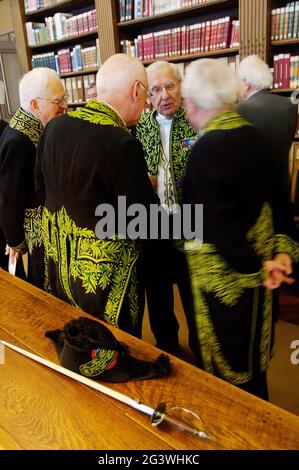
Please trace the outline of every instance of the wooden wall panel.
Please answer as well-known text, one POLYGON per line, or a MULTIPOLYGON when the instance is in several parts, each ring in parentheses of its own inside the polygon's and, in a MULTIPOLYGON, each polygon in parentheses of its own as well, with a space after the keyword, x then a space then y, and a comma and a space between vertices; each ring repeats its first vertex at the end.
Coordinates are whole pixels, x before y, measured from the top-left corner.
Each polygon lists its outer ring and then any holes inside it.
POLYGON ((252 54, 257 54, 264 60, 268 60, 269 46, 270 11, 271 8, 269 0, 239 0, 240 35, 240 59, 252 54))
POLYGON ((95 0, 96 7, 97 13, 97 19, 99 34, 100 51, 101 57, 102 62, 103 62, 115 53, 119 52, 119 45, 118 34, 116 25, 117 21, 116 4, 115 0, 95 0))
POLYGON ((21 69, 21 73, 23 74, 27 72, 31 69, 31 51, 28 47, 27 42, 26 26, 25 25, 26 21, 25 19, 24 6, 23 1, 15 0, 10 0, 10 3, 12 11, 12 15, 13 23, 16 39, 16 48, 19 62, 21 69))

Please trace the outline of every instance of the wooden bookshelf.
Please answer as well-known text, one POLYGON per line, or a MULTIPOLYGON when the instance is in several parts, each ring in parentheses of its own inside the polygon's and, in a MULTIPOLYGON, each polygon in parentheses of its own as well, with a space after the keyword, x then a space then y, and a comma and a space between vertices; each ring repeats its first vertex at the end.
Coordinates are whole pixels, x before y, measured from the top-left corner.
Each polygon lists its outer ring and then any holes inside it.
MULTIPOLYGON (((78 34, 62 38, 58 40, 46 42, 38 44, 28 44, 26 26, 26 22, 44 22, 45 18, 53 15, 58 12, 65 13, 79 12, 83 9, 96 9, 96 15, 99 7, 99 0, 65 0, 45 8, 41 8, 30 12, 25 12, 24 0, 11 0, 14 13, 14 24, 16 35, 16 40, 17 50, 23 74, 32 68, 31 61, 32 55, 51 51, 55 52, 59 49, 77 44, 88 45, 99 37, 98 29, 92 30, 78 34)), ((80 76, 81 71, 75 73, 80 76)))
POLYGON ((98 68, 93 67, 89 67, 91 68, 88 68, 80 70, 74 72, 70 72, 62 73, 60 75, 61 78, 65 78, 73 76, 83 75, 90 74, 96 74, 98 70, 98 68))
POLYGON ((220 11, 232 9, 238 7, 238 0, 213 0, 197 5, 169 11, 162 14, 159 14, 148 17, 144 17, 132 20, 120 22, 118 20, 117 26, 118 28, 125 29, 143 25, 150 26, 167 22, 168 21, 180 19, 189 18, 202 14, 217 13, 220 11))
MULTIPOLYGON (((238 54, 239 50, 240 49, 236 47, 234 48, 229 48, 212 51, 209 51, 197 54, 188 54, 169 57, 163 57, 162 60, 168 61, 171 62, 184 62, 182 61, 190 62, 190 61, 205 57, 205 58, 210 57, 218 57, 238 54)), ((144 60, 142 64, 146 65, 162 59, 160 58, 155 58, 157 59, 149 60, 144 60)))
MULTIPOLYGON (((120 51, 120 40, 127 38, 131 39, 144 32, 148 32, 152 27, 154 30, 166 28, 173 24, 183 24, 185 20, 189 25, 203 18, 216 19, 227 15, 228 12, 235 12, 240 21, 240 45, 238 49, 241 58, 249 54, 258 53, 263 59, 267 56, 270 42, 269 21, 268 15, 272 7, 272 0, 212 0, 201 4, 170 11, 149 17, 135 19, 130 21, 120 22, 119 17, 118 0, 65 0, 52 6, 25 13, 23 0, 12 0, 15 16, 15 27, 19 49, 19 55, 23 64, 24 72, 31 68, 31 59, 32 49, 28 47, 25 25, 26 21, 37 21, 58 12, 68 12, 94 4, 96 9, 101 60, 104 61, 113 54, 120 51)), ((204 56, 223 56, 223 50, 218 51, 209 51, 204 56)), ((50 46, 56 47, 58 43, 51 45, 42 45, 34 46, 34 49, 40 49, 49 50, 50 46)), ((190 60, 203 56, 197 55, 190 57, 170 58, 176 60, 190 60)), ((70 42, 75 39, 68 38, 59 42, 60 47, 66 42, 70 42)), ((236 49, 232 51, 225 51, 229 54, 236 53, 236 49)))
MULTIPOLYGON (((50 6, 33 10, 28 12, 24 10, 25 15, 27 20, 37 21, 38 19, 53 15, 57 12, 69 12, 71 7, 72 11, 73 10, 79 9, 86 6, 87 3, 86 0, 64 0, 50 6)), ((93 0, 88 3, 92 4, 93 0)), ((18 0, 21 1, 23 0, 18 0)))

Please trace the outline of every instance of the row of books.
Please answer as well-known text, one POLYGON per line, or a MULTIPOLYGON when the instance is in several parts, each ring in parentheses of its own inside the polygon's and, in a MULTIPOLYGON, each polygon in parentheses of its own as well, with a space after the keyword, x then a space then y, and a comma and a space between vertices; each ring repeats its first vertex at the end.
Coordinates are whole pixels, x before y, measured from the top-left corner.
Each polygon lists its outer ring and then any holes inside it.
POLYGON ((89 75, 70 77, 62 79, 63 84, 69 98, 69 103, 82 103, 88 100, 88 89, 90 85, 96 83, 96 74, 91 74, 89 75))
POLYGON ((24 3, 25 9, 25 13, 29 13, 38 9, 43 8, 49 7, 54 5, 57 4, 61 3, 62 0, 25 0, 24 3))
MULTIPOLYGON (((227 56, 219 58, 217 58, 217 60, 222 61, 232 67, 234 71, 238 72, 240 61, 240 57, 237 53, 237 55, 231 56, 227 56)), ((185 70, 188 65, 188 62, 178 62, 180 63, 176 63, 176 65, 178 68, 182 77, 184 76, 185 70)))
POLYGON ((119 13, 119 17, 121 22, 144 17, 149 17, 155 15, 161 14, 175 10, 184 8, 205 3, 210 3, 208 2, 212 0, 118 0, 119 13))
POLYGON ((271 12, 271 40, 280 40, 298 38, 299 36, 299 1, 293 1, 295 2, 290 2, 284 7, 273 9, 271 12))
POLYGON ((52 17, 45 17, 45 23, 33 22, 26 22, 26 27, 28 42, 30 46, 47 43, 84 33, 97 30, 96 10, 94 9, 78 15, 73 15, 70 13, 57 13, 52 17))
POLYGON ((72 49, 68 48, 60 49, 56 53, 52 51, 47 53, 32 55, 32 68, 39 67, 48 67, 53 69, 60 73, 65 73, 74 72, 99 67, 101 63, 100 56, 99 43, 97 38, 96 45, 92 46, 84 47, 81 45, 77 45, 72 49))
POLYGON ((157 58, 169 57, 215 51, 239 46, 239 21, 229 17, 219 19, 191 25, 186 25, 179 27, 147 34, 139 35, 134 41, 124 40, 120 41, 121 52, 127 53, 142 60, 149 60, 157 58))
POLYGON ((285 53, 283 54, 278 54, 273 56, 273 88, 276 89, 294 89, 299 87, 299 55, 292 55, 289 53, 285 53))

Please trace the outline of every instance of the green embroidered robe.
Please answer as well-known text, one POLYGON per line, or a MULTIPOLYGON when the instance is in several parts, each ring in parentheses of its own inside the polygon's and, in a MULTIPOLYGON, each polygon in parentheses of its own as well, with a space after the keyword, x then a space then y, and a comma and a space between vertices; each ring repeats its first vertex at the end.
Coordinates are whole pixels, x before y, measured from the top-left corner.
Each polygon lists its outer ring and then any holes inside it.
MULTIPOLYGON (((170 136, 170 169, 175 188, 175 199, 180 203, 182 195, 182 185, 186 172, 186 168, 190 147, 182 145, 182 140, 186 138, 195 138, 198 134, 191 126, 187 119, 184 109, 181 106, 173 118, 170 136)), ((156 119, 156 110, 143 114, 136 129, 136 137, 142 142, 149 173, 156 177, 157 175, 161 149, 160 133, 159 126, 156 119)))
POLYGON ((277 297, 273 291, 261 287, 264 277, 262 262, 273 257, 274 253, 287 252, 294 260, 298 260, 299 246, 291 237, 298 238, 292 219, 286 195, 277 170, 278 164, 275 153, 262 135, 235 112, 226 112, 215 116, 206 124, 205 133, 195 145, 191 153, 184 190, 184 203, 203 204, 203 246, 192 249, 192 244, 188 243, 187 257, 191 276, 196 324, 203 366, 207 372, 215 373, 233 384, 243 384, 259 376, 268 367, 273 339, 274 320, 277 315, 277 297))
POLYGON ((44 288, 44 266, 41 230, 41 209, 37 204, 34 188, 34 169, 36 154, 36 147, 44 127, 42 123, 30 113, 19 108, 11 120, 1 137, 0 146, 0 210, 1 224, 8 245, 18 251, 24 251, 28 248, 29 256, 28 279, 39 287, 44 288))
POLYGON ((127 206, 134 203, 140 203, 147 207, 152 203, 156 203, 157 199, 149 180, 141 145, 129 132, 116 112, 105 103, 91 100, 86 107, 57 118, 49 123, 41 139, 38 151, 36 174, 36 184, 39 200, 45 207, 43 215, 43 233, 50 288, 53 294, 116 326, 134 334, 138 321, 136 279, 135 271, 139 250, 134 241, 129 239, 119 240, 107 240, 97 239, 95 232, 96 223, 101 219, 94 214, 99 204, 110 204, 117 212, 118 196, 126 196, 127 206))

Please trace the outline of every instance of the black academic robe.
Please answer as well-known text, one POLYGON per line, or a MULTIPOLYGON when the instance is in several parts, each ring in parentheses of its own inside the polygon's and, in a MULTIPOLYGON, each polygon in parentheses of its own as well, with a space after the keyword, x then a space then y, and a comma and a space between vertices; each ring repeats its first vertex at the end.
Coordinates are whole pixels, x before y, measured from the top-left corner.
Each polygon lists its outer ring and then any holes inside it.
MULTIPOLYGON (((0 267, 6 269, 7 271, 7 261, 8 263, 7 257, 5 254, 5 250, 6 242, 5 237, 1 228, 1 225, 0 228, 0 267)), ((6 121, 0 120, 0 136, 1 136, 7 125, 6 121)))
POLYGON ((150 203, 159 202, 150 184, 141 145, 127 130, 119 116, 106 104, 91 100, 86 107, 51 121, 46 127, 39 143, 36 170, 36 188, 40 203, 45 206, 43 217, 44 238, 50 289, 53 294, 116 326, 134 334, 138 322, 137 313, 137 298, 135 269, 139 251, 134 240, 108 240, 96 239, 96 226, 101 218, 95 211, 100 204, 110 204, 117 212, 118 196, 125 196, 127 206, 138 202, 148 208, 150 203))
POLYGON ((40 288, 44 288, 44 271, 43 252, 41 236, 41 224, 40 209, 38 209, 34 190, 34 169, 36 153, 36 145, 43 128, 42 123, 33 116, 20 108, 15 114, 10 123, 3 132, 0 142, 0 222, 7 244, 17 251, 28 251, 28 280, 40 288))
POLYGON ((292 222, 290 206, 280 181, 278 158, 266 139, 235 112, 227 112, 214 117, 208 123, 204 134, 195 145, 190 156, 184 192, 184 203, 203 204, 203 244, 201 248, 187 251, 188 260, 192 281, 196 322, 203 366, 207 371, 215 374, 236 385, 241 386, 258 377, 267 369, 271 354, 276 303, 271 290, 262 288, 264 276, 263 261, 272 258, 276 253, 286 252, 296 260, 299 246, 290 236, 296 237, 297 233, 292 222))

